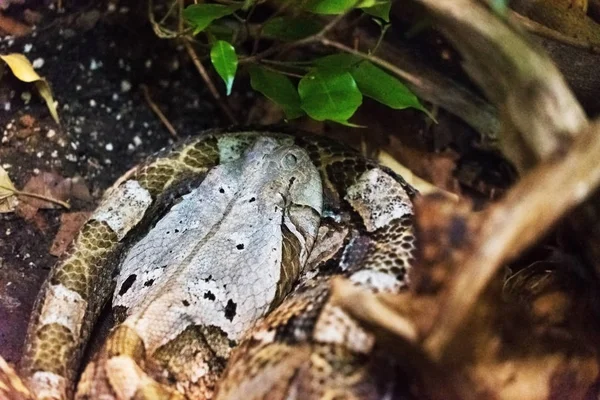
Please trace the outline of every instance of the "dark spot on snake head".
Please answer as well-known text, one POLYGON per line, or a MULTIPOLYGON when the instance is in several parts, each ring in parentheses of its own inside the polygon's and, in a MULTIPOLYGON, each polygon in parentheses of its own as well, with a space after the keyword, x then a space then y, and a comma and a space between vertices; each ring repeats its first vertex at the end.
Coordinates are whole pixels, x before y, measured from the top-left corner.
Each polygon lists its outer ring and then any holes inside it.
POLYGON ((244 244, 237 244, 236 247, 238 250, 243 250, 244 248, 244 244))
POLYGON ((203 279, 205 282, 210 282, 208 281, 212 280, 212 275, 209 275, 207 278, 203 279))
POLYGON ((203 298, 208 300, 213 301, 217 298, 216 297, 211 291, 208 291, 204 293, 203 298))
POLYGON ((135 281, 137 277, 137 275, 136 274, 132 274, 124 281, 119 291, 118 295, 121 296, 125 294, 131 287, 135 281))
POLYGON ((255 201, 256 199, 257 198, 253 197, 249 199, 249 203, 251 203, 255 201))
POLYGON ((149 287, 153 285, 154 281, 154 279, 151 279, 147 280, 144 284, 145 287, 149 287))
POLYGON ((225 193, 225 190, 223 188, 219 188, 219 192, 221 193, 225 193))
POLYGON ((235 303, 230 299, 229 299, 225 308, 225 318, 229 320, 230 321, 232 321, 236 314, 237 304, 235 303))
POLYGON ((183 300, 182 303, 185 307, 187 307, 191 304, 186 300, 183 300))

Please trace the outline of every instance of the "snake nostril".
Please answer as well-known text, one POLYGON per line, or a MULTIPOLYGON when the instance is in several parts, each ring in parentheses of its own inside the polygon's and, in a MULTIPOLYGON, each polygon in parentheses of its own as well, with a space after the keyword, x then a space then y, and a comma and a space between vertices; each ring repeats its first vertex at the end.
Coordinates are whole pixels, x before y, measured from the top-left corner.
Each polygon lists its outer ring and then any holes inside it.
POLYGON ((289 153, 284 156, 283 161, 284 166, 289 168, 294 167, 296 166, 297 162, 297 158, 294 154, 290 153, 289 153))

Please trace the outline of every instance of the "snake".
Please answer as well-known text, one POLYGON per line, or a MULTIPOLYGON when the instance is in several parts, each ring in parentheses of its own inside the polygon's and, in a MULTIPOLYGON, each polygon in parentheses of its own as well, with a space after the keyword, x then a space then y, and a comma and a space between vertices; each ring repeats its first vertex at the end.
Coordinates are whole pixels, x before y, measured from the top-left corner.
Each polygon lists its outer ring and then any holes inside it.
POLYGON ((396 293, 405 289, 416 246, 413 230, 412 202, 417 192, 396 173, 331 138, 285 129, 212 130, 171 145, 123 175, 109 190, 50 272, 36 300, 28 328, 19 374, 35 399, 47 399, 257 399, 392 399, 404 391, 399 363, 378 347, 373 335, 331 301, 331 280, 341 277, 368 291, 396 293), (84 356, 98 319, 109 302, 116 322, 99 350, 90 356, 84 356))

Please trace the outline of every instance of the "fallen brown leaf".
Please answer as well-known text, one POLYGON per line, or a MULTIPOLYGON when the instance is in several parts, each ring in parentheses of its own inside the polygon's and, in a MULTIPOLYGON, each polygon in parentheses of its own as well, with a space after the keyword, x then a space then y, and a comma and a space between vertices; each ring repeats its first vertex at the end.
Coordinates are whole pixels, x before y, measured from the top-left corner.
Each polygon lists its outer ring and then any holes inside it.
MULTIPOLYGON (((47 172, 43 172, 38 175, 31 178, 25 185, 22 191, 28 193, 55 200, 65 202, 69 199, 72 184, 71 180, 66 179, 55 173, 47 172)), ((31 197, 22 197, 18 208, 20 214, 26 219, 31 219, 39 209, 50 209, 60 207, 55 202, 43 199, 39 197, 31 197)))
POLYGON ((17 37, 25 36, 31 32, 31 28, 14 19, 4 15, 0 13, 0 31, 3 31, 8 34, 17 37))
POLYGON ((89 212, 74 212, 70 213, 63 213, 61 216, 61 223, 58 231, 54 239, 50 249, 50 254, 58 257, 62 255, 81 227, 86 221, 90 214, 89 212))

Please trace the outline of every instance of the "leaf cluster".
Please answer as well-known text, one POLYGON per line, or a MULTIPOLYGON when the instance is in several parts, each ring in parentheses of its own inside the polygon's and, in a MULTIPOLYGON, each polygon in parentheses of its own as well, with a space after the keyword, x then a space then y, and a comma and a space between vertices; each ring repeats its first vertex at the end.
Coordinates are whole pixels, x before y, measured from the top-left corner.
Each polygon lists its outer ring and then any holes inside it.
POLYGON ((306 115, 318 121, 328 120, 353 126, 349 121, 361 104, 365 95, 393 109, 402 109, 410 107, 427 112, 418 99, 401 81, 368 60, 370 54, 356 53, 340 53, 308 59, 290 59, 290 49, 319 43, 330 29, 350 12, 365 15, 378 23, 383 35, 389 26, 389 14, 392 0, 306 0, 300 1, 274 0, 269 3, 273 12, 264 20, 259 23, 254 22, 252 17, 259 5, 257 0, 246 0, 241 2, 193 4, 183 10, 183 16, 189 29, 199 42, 203 39, 209 43, 211 63, 224 83, 227 95, 231 93, 240 64, 248 70, 252 88, 259 92, 282 108, 288 120, 306 115), (328 20, 318 15, 333 15, 334 20, 328 20))

